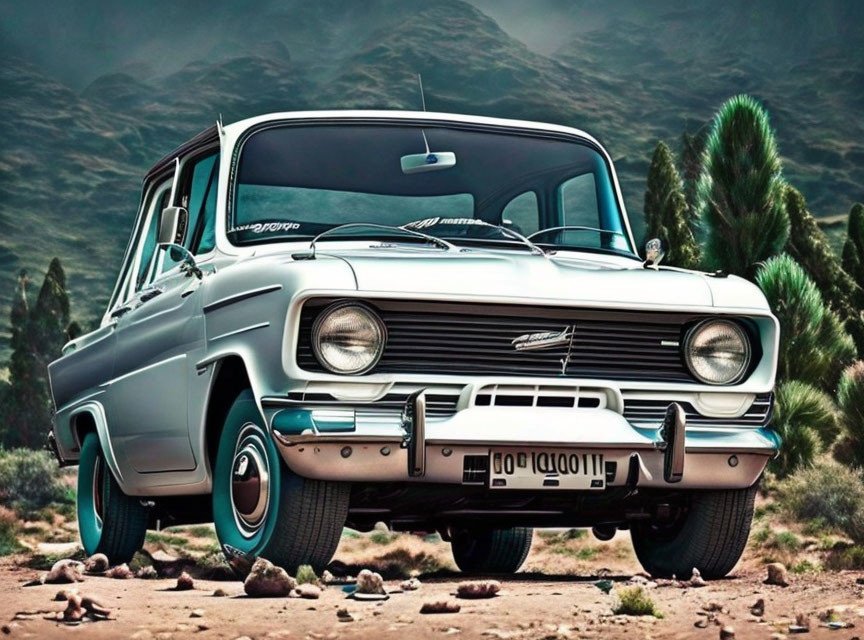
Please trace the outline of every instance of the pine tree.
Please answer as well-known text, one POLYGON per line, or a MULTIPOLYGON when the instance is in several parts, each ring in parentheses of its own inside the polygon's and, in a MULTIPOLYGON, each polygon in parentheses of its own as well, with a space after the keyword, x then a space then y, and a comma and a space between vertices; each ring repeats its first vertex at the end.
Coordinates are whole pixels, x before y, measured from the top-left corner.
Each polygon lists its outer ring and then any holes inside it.
POLYGON ((680 162, 684 194, 687 205, 687 211, 688 221, 692 223, 698 219, 696 203, 696 193, 702 165, 702 157, 706 134, 706 130, 703 126, 696 134, 683 133, 681 139, 681 147, 680 162))
POLYGON ((698 248, 687 219, 687 206, 683 192, 681 179, 675 166, 673 156, 667 145, 661 141, 654 150, 648 173, 644 209, 646 220, 646 239, 657 237, 661 240, 666 251, 666 261, 672 265, 685 268, 697 268, 699 260, 698 248))
POLYGON ((787 251, 807 272, 821 292, 828 305, 837 313, 855 342, 859 353, 864 353, 864 318, 861 311, 864 306, 864 291, 843 268, 840 261, 831 248, 825 235, 807 209, 804 197, 797 189, 787 185, 785 201, 791 228, 787 251))
POLYGON ((781 166, 773 133, 769 125, 767 114, 760 104, 748 95, 732 97, 719 109, 706 142, 697 194, 698 214, 704 226, 705 237, 704 254, 706 266, 739 275, 752 276, 758 263, 780 252, 785 245, 789 234, 789 222, 784 203, 785 186, 781 174, 781 166))
POLYGON ((848 224, 847 239, 844 246, 842 258, 842 265, 845 270, 860 287, 864 288, 864 204, 855 204, 850 211, 848 224))

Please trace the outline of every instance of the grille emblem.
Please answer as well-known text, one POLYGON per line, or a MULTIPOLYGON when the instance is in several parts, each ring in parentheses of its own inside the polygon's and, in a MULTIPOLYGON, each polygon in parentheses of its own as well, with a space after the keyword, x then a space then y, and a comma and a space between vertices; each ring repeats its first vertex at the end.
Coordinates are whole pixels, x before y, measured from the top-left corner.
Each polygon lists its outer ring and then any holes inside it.
POLYGON ((569 326, 558 332, 542 332, 525 334, 514 339, 511 344, 518 351, 528 351, 548 349, 569 344, 573 333, 573 327, 569 326))

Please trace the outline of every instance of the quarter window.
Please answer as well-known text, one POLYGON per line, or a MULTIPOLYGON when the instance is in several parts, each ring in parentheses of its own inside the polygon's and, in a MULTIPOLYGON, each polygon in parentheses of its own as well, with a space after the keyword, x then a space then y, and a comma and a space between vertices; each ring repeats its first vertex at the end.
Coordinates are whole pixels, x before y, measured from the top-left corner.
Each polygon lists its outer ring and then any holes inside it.
POLYGON ((533 191, 526 191, 509 201, 502 211, 502 224, 524 235, 529 235, 536 232, 540 229, 539 218, 539 210, 537 196, 533 191))
POLYGON ((569 179, 561 184, 559 188, 559 199, 561 210, 561 226, 578 226, 599 227, 596 186, 593 173, 586 173, 569 179))

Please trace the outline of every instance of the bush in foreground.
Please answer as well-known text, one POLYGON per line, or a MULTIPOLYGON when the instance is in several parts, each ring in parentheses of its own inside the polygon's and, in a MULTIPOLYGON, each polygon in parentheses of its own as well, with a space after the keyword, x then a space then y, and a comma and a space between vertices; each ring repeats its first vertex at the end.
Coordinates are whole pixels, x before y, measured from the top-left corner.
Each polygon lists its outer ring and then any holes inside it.
POLYGON ((613 614, 620 615, 640 616, 649 615, 658 618, 662 618, 663 614, 658 608, 646 590, 641 586, 635 586, 621 589, 616 593, 618 600, 613 609, 613 614))
POLYGON ((838 451, 838 458, 855 467, 864 468, 864 361, 859 361, 846 369, 841 378, 838 389, 838 402, 840 407, 843 436, 838 451))
POLYGON ((67 491, 60 477, 60 470, 56 462, 48 452, 21 448, 23 449, 0 450, 0 504, 28 511, 40 509, 54 502, 68 501, 67 491))
POLYGON ((845 534, 857 544, 864 544, 864 483, 860 473, 831 460, 822 460, 810 468, 800 470, 780 484, 778 498, 786 512, 792 517, 800 521, 810 521, 817 520, 845 534))
POLYGON ((17 539, 18 529, 18 524, 16 516, 14 512, 4 507, 0 506, 0 556, 5 556, 20 550, 21 546, 17 539))
POLYGON ((811 466, 818 455, 835 440, 838 430, 836 411, 832 401, 825 393, 807 384, 797 381, 788 381, 780 384, 776 391, 774 415, 771 426, 783 440, 777 456, 770 461, 769 466, 770 470, 782 479, 797 469, 811 466))

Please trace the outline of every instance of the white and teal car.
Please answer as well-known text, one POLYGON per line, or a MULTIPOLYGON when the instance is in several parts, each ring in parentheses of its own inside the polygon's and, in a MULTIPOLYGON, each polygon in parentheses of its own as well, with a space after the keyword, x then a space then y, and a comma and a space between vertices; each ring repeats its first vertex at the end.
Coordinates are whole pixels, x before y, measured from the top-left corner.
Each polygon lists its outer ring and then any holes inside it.
POLYGON ((330 561, 344 526, 366 531, 383 521, 396 530, 440 532, 463 571, 514 572, 526 559, 534 527, 591 527, 602 540, 629 529, 640 562, 651 574, 723 576, 733 568, 745 546, 759 477, 779 444, 770 427, 779 328, 758 288, 743 279, 664 267, 654 242, 645 261, 638 254, 610 156, 592 136, 564 126, 427 112, 338 111, 271 114, 204 131, 157 163, 144 179, 142 200, 114 292, 99 329, 70 343, 49 370, 57 413, 50 438, 61 464, 79 464, 79 522, 84 548, 123 562, 142 546, 146 528, 212 520, 227 555, 263 556, 291 570, 301 564, 323 567, 330 561))

